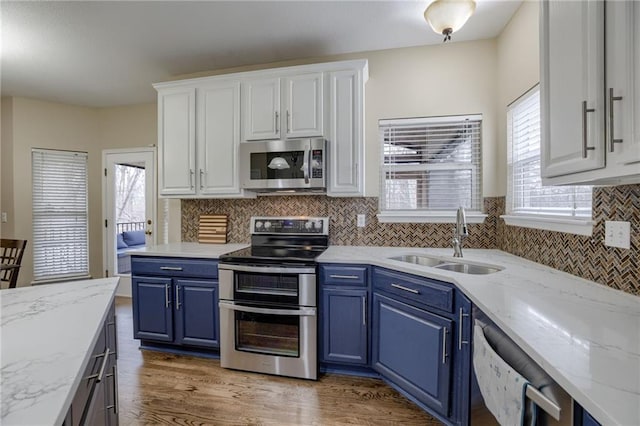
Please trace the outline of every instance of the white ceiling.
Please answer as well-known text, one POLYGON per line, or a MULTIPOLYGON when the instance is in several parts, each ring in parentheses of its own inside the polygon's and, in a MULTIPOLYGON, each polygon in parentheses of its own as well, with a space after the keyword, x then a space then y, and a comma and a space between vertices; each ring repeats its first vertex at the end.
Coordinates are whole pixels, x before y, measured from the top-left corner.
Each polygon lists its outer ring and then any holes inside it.
MULTIPOLYGON (((41 1, 2 1, 0 5, 2 33, 1 68, 1 95, 23 96, 71 104, 99 107, 152 102, 157 94, 150 83, 167 80, 176 75, 240 66, 347 53, 442 43, 442 36, 435 34, 424 20, 423 11, 432 0, 418 1, 388 1, 124 1, 120 2, 100 1, 45 2, 41 1)), ((453 35, 453 42, 496 37, 520 5, 521 0, 477 0, 476 12, 459 32, 453 35)))

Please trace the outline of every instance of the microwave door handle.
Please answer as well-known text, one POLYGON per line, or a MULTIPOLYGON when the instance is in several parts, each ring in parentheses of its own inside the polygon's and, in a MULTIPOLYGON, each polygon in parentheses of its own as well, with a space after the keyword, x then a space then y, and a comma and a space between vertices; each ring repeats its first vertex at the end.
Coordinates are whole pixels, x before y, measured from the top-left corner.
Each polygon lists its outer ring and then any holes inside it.
POLYGON ((309 184, 309 168, 310 164, 309 159, 311 148, 308 148, 310 149, 304 151, 303 160, 303 170, 304 174, 305 184, 309 184))

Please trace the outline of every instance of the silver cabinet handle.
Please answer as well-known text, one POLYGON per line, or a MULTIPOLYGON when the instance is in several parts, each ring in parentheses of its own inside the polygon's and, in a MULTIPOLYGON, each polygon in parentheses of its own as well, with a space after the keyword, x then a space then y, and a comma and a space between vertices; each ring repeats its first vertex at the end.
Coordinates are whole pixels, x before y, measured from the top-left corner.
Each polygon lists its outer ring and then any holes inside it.
POLYGON ((165 284, 165 308, 168 308, 170 304, 169 286, 169 284, 165 284))
POLYGON ((290 123, 291 115, 288 109, 286 112, 287 132, 287 135, 290 131, 290 123))
POLYGON ((595 150, 595 147, 589 147, 588 145, 587 134, 588 130, 587 125, 588 125, 587 120, 587 113, 594 112, 596 110, 592 108, 587 108, 587 101, 582 101, 582 128, 583 134, 582 157, 587 159, 587 151, 591 150, 595 150))
POLYGON ((415 294, 419 294, 421 293, 417 290, 406 287, 395 283, 392 283, 391 286, 398 289, 409 292, 415 294))
POLYGON ((275 132, 278 133, 279 131, 279 112, 277 111, 275 111, 275 132))
POLYGON ((366 296, 363 296, 362 299, 362 314, 363 326, 365 326, 367 325, 366 316, 366 302, 367 304, 366 296))
POLYGON ((332 274, 328 277, 335 279, 344 279, 355 280, 359 279, 359 276, 355 275, 344 275, 336 274, 332 274))
POLYGON ((181 267, 174 267, 166 266, 162 266, 161 265, 160 270, 169 271, 183 271, 183 268, 181 267))
POLYGON ((200 189, 203 189, 204 173, 203 169, 199 169, 199 185, 200 189))
POLYGON ((117 333, 117 317, 118 316, 114 315, 114 321, 107 323, 107 326, 113 326, 114 339, 115 347, 115 351, 112 353, 116 355, 116 359, 118 356, 118 352, 117 333))
POLYGON ((621 96, 613 96, 614 89, 610 87, 609 92, 609 122, 610 144, 610 152, 614 152, 616 143, 623 143, 623 139, 615 139, 614 134, 614 111, 613 107, 614 105, 614 101, 620 101, 624 98, 621 96))
POLYGON ((194 183, 193 182, 195 173, 193 169, 190 169, 189 174, 189 184, 191 189, 195 188, 194 187, 194 183))
POLYGON ((462 345, 465 344, 469 344, 469 341, 465 340, 462 339, 463 329, 463 318, 465 317, 469 317, 469 314, 466 314, 463 312, 463 308, 460 308, 459 311, 459 350, 462 350, 462 345))
POLYGON ((98 356, 102 356, 103 358, 102 364, 99 373, 90 375, 86 377, 87 380, 92 379, 97 379, 96 382, 100 382, 104 379, 104 374, 110 351, 109 348, 106 348, 104 354, 98 356))
POLYGON ((181 305, 180 299, 179 286, 180 285, 176 285, 175 288, 176 309, 177 310, 179 310, 181 305))
POLYGON ((107 375, 107 377, 113 377, 113 393, 114 403, 115 404, 106 406, 106 409, 114 409, 114 414, 118 414, 119 409, 118 408, 118 393, 117 389, 118 389, 117 366, 118 365, 113 365, 113 371, 112 373, 107 375))
POLYGON ((447 352, 446 351, 446 338, 448 331, 448 329, 447 328, 443 328, 442 349, 442 363, 445 364, 446 364, 446 360, 448 356, 447 352))

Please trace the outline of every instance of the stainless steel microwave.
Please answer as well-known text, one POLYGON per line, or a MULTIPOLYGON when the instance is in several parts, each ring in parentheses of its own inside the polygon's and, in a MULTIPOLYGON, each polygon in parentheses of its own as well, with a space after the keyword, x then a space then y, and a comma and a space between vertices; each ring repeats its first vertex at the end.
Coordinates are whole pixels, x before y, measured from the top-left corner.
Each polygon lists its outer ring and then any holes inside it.
POLYGON ((309 139, 281 140, 254 142, 245 142, 240 144, 240 162, 241 184, 242 188, 257 192, 292 192, 303 191, 326 192, 326 141, 321 138, 307 138, 309 139))

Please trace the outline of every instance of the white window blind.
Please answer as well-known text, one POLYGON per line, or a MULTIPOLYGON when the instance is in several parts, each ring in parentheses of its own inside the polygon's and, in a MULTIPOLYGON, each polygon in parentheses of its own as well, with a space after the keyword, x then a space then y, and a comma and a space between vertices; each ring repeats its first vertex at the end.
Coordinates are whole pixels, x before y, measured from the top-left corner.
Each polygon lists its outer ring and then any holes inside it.
POLYGON ((453 211, 462 206, 472 211, 481 211, 481 115, 463 116, 432 117, 388 120, 380 120, 379 125, 382 152, 380 202, 380 212, 440 212, 453 211))
POLYGON ((508 214, 543 215, 581 218, 591 217, 592 191, 591 186, 542 186, 540 174, 540 97, 539 86, 536 86, 508 107, 507 114, 508 172, 507 210, 508 214))
POLYGON ((89 275, 88 230, 88 210, 87 153, 51 150, 33 149, 32 154, 33 200, 33 232, 34 280, 52 280, 70 277, 85 276, 89 275))

